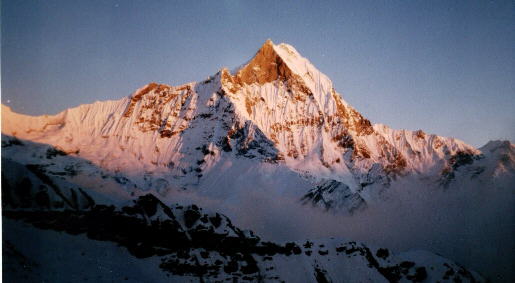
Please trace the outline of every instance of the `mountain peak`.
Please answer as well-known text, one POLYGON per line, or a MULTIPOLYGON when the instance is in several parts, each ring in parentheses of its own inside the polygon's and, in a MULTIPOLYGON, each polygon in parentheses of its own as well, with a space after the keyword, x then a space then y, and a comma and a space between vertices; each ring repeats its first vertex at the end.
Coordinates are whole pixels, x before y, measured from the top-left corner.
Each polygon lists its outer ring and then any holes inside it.
MULTIPOLYGON (((3 121, 2 131, 7 134, 36 140, 60 147, 81 148, 81 155, 90 154, 92 159, 103 165, 109 160, 108 168, 154 168, 169 175, 170 168, 175 177, 185 177, 184 185, 189 186, 207 174, 221 157, 241 156, 277 162, 283 160, 293 169, 310 172, 320 178, 330 178, 345 183, 354 192, 360 189, 361 183, 370 183, 368 172, 380 167, 383 176, 413 171, 423 172, 440 165, 434 161, 450 156, 459 151, 469 151, 470 147, 460 142, 416 132, 397 131, 384 127, 375 129, 370 122, 344 100, 333 87, 331 81, 290 45, 282 43, 277 45, 268 39, 248 63, 232 74, 226 68, 201 83, 190 83, 178 86, 150 83, 135 91, 129 98, 97 105, 81 106, 54 116, 19 118, 13 114, 3 121), (87 150, 82 144, 93 144, 87 150)), ((174 184, 174 179, 164 180, 174 184)))
POLYGON ((264 42, 263 46, 268 45, 274 46, 272 45, 274 45, 273 41, 269 38, 264 42))
POLYGON ((324 75, 319 72, 308 60, 303 57, 290 45, 283 43, 276 45, 268 38, 256 53, 253 58, 232 73, 222 69, 222 85, 231 92, 235 93, 246 85, 262 85, 274 82, 279 82, 285 85, 290 92, 294 92, 301 93, 305 95, 311 95, 318 90, 323 90, 324 93, 329 94, 332 87, 332 82, 324 75), (323 87, 317 88, 321 82, 323 87))
POLYGON ((236 81, 241 84, 250 84, 254 83, 263 84, 277 80, 284 80, 291 76, 292 73, 284 61, 275 50, 275 46, 269 38, 261 47, 250 61, 236 72, 235 76, 236 81))

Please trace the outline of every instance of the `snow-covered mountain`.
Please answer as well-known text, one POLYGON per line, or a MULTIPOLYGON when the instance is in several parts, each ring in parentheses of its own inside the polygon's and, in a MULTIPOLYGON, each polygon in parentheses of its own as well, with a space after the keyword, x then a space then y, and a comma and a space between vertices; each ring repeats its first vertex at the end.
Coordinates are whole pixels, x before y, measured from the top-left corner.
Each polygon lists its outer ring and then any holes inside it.
MULTIPOLYGON (((2 107, 2 134, 51 145, 67 153, 89 161, 103 169, 122 174, 139 188, 166 191, 172 189, 210 189, 220 187, 241 187, 239 182, 233 182, 221 177, 255 179, 256 170, 273 167, 282 172, 273 185, 288 183, 279 179, 294 175, 303 186, 295 189, 281 188, 285 190, 297 190, 300 198, 321 195, 307 190, 321 188, 328 182, 339 182, 338 193, 332 198, 347 210, 353 210, 372 200, 396 178, 408 175, 415 175, 437 182, 443 177, 448 177, 456 167, 452 162, 461 156, 480 158, 482 152, 458 140, 425 133, 421 131, 394 130, 384 125, 373 125, 346 102, 334 89, 331 81, 291 46, 286 44, 274 45, 269 39, 249 62, 232 72, 224 68, 204 81, 175 87, 162 84, 151 83, 137 90, 129 97, 114 101, 98 102, 66 110, 56 115, 32 117, 14 113, 7 106, 2 107)), ((311 199, 318 205, 321 197, 311 199)))
MULTIPOLYGON (((225 207, 235 223, 254 213, 253 208, 268 209, 261 196, 286 206, 291 199, 300 206, 314 208, 308 212, 329 210, 340 215, 356 215, 393 198, 412 200, 396 193, 418 194, 424 191, 460 194, 459 188, 493 188, 489 195, 510 190, 515 183, 515 146, 507 141, 493 141, 478 149, 458 140, 418 131, 396 130, 380 124, 373 124, 348 104, 334 88, 331 81, 291 46, 267 41, 247 63, 232 72, 225 68, 203 81, 177 86, 151 83, 120 100, 97 102, 68 109, 56 115, 29 116, 16 113, 2 104, 2 206, 7 215, 33 224, 40 228, 62 231, 64 224, 50 218, 82 220, 97 217, 95 213, 111 205, 109 216, 148 225, 152 229, 165 229, 166 233, 179 234, 192 241, 187 217, 179 207, 198 202, 208 206, 212 214, 225 207), (145 200, 150 201, 152 214, 138 212, 145 200), (54 215, 47 220, 40 218, 42 214, 54 215)), ((180 277, 199 276, 199 265, 208 268, 200 273, 213 281, 231 277, 272 280, 276 277, 296 282, 309 272, 312 281, 323 282, 345 278, 354 283, 365 277, 375 281, 452 279, 456 276, 463 280, 482 280, 480 276, 436 255, 419 252, 405 252, 388 259, 365 245, 325 239, 318 240, 317 256, 308 255, 304 241, 293 243, 301 251, 287 256, 282 244, 272 244, 282 252, 261 256, 259 247, 265 243, 230 224, 229 218, 222 216, 225 232, 201 220, 214 215, 200 215, 201 231, 254 241, 252 246, 228 255, 215 248, 189 243, 191 251, 168 250, 162 264, 177 276, 176 265, 190 271, 180 277), (246 274, 242 269, 258 265, 258 270, 246 274), (357 256, 348 262, 341 258, 357 256)), ((132 255, 150 251, 159 255, 163 245, 139 249, 141 243, 147 245, 160 236, 139 234, 135 239, 123 227, 102 238, 128 247, 132 255)), ((71 226, 71 234, 84 233, 89 229, 104 229, 88 222, 81 227, 71 226)), ((513 204, 513 198, 504 201, 513 204)), ((261 232, 271 229, 261 227, 261 232)))

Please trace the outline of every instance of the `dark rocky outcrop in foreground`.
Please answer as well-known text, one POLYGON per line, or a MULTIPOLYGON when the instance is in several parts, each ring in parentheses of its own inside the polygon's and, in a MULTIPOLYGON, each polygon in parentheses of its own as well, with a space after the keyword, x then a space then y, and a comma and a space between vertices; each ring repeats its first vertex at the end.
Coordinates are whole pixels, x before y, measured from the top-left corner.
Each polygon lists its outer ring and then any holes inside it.
MULTIPOLYGON (((3 212, 5 217, 30 223, 40 229, 49 229, 74 234, 86 234, 90 239, 115 242, 127 248, 132 255, 139 258, 157 256, 161 258, 160 268, 175 275, 197 276, 202 280, 215 281, 222 281, 226 279, 249 281, 267 281, 280 280, 280 274, 274 271, 274 262, 280 257, 296 257, 310 260, 315 257, 338 256, 340 261, 360 256, 372 272, 377 272, 385 279, 391 282, 402 280, 421 282, 428 278, 428 268, 417 263, 408 261, 389 261, 390 253, 386 248, 375 251, 364 245, 353 242, 343 243, 331 249, 322 244, 318 245, 308 241, 302 244, 292 242, 283 244, 262 241, 250 231, 245 231, 235 227, 227 217, 218 213, 204 213, 202 209, 194 205, 184 207, 179 205, 167 206, 152 194, 139 197, 131 204, 118 209, 114 206, 95 205, 90 208, 81 210, 63 209, 42 209, 34 210, 5 208, 3 212)), ((475 282, 475 278, 470 272, 452 263, 453 275, 448 272, 444 274, 447 278, 471 282, 475 282)), ((323 266, 318 265, 315 260, 313 267, 313 275, 317 282, 336 282, 339 278, 330 278, 323 266)))

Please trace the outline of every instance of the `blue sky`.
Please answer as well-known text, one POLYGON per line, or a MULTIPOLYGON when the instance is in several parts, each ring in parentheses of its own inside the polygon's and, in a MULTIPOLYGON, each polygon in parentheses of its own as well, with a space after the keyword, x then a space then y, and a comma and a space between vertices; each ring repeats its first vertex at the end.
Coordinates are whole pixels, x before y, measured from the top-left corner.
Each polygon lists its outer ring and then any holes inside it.
POLYGON ((515 139, 515 4, 510 1, 372 1, 223 1, 24 1, 2 0, 1 24, 2 102, 24 114, 52 114, 80 104, 124 97, 151 80, 174 85, 203 79, 225 66, 232 68, 248 60, 268 37, 276 43, 285 42, 295 46, 298 51, 332 79, 336 89, 346 100, 374 123, 384 123, 394 128, 421 129, 431 133, 459 138, 477 147, 492 139, 515 139))

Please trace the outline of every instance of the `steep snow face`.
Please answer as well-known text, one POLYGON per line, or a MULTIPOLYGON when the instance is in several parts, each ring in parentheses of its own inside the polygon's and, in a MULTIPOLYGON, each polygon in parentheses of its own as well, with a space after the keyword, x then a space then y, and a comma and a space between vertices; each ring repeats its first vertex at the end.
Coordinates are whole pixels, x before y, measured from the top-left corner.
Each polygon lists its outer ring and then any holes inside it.
MULTIPOLYGON (((30 117, 12 112, 8 107, 2 106, 2 133, 37 142, 49 144, 68 154, 74 154, 105 169, 123 173, 140 188, 152 188, 165 191, 171 188, 210 187, 213 179, 219 178, 219 170, 242 173, 232 167, 242 163, 235 159, 248 159, 257 164, 267 164, 296 172, 298 180, 294 182, 313 187, 321 183, 334 181, 342 183, 341 188, 349 188, 344 194, 361 194, 355 198, 369 200, 369 195, 388 185, 397 177, 409 174, 431 175, 436 179, 450 166, 449 162, 458 154, 479 155, 479 151, 458 140, 425 134, 421 131, 394 130, 382 125, 374 125, 342 99, 334 89, 331 81, 291 46, 286 44, 275 45, 268 40, 250 61, 232 73, 225 69, 204 81, 175 87, 163 84, 151 83, 137 90, 129 97, 114 101, 99 102, 70 109, 53 116, 30 117)), ((255 177, 256 173, 247 171, 248 177, 255 177)))
POLYGON ((287 166, 301 172, 308 172, 313 176, 335 180, 345 183, 354 192, 373 184, 388 185, 392 177, 412 173, 430 174, 439 173, 445 168, 446 160, 459 152, 479 154, 476 149, 458 140, 429 135, 421 131, 396 131, 382 125, 372 126, 370 122, 341 98, 334 89, 330 80, 297 52, 292 46, 286 44, 274 45, 271 41, 267 41, 250 61, 231 75, 227 70, 222 70, 222 87, 235 107, 236 116, 243 120, 249 120, 259 128, 279 152, 278 159, 284 159, 287 166))
MULTIPOLYGON (((153 83, 147 85, 133 93, 130 98, 76 107, 53 116, 30 117, 14 113, 7 107, 3 107, 2 132, 6 134, 29 140, 52 145, 67 153, 75 153, 82 158, 93 162, 97 165, 116 172, 122 172, 134 177, 147 173, 144 178, 136 178, 136 183, 142 188, 161 186, 165 187, 170 185, 169 180, 152 177, 165 174, 172 177, 182 178, 187 175, 192 175, 191 180, 187 178, 186 182, 196 182, 198 172, 213 165, 220 157, 221 147, 214 144, 220 141, 220 131, 225 136, 232 122, 230 115, 231 105, 223 99, 219 91, 219 78, 214 78, 209 82, 193 83, 175 87, 153 83)), ((176 182, 179 188, 182 182, 176 182)))

